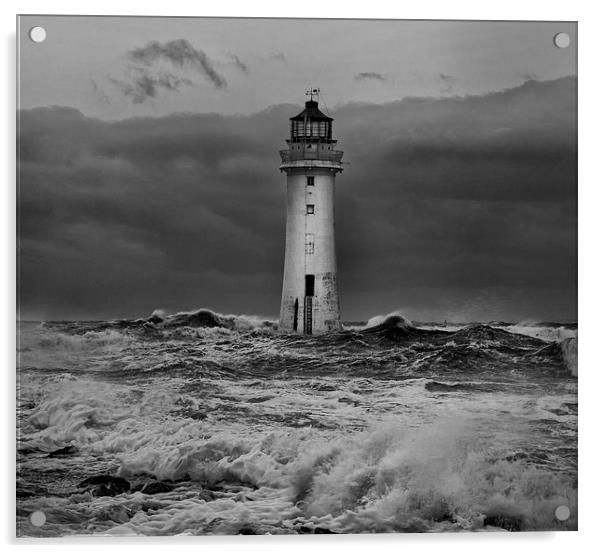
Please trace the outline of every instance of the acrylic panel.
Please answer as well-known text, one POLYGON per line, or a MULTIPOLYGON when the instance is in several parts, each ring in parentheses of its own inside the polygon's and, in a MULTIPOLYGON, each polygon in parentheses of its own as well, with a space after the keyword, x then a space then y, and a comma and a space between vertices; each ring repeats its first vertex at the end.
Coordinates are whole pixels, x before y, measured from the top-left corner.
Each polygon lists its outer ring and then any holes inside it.
POLYGON ((577 530, 577 23, 534 22, 29 16, 18 17, 18 297, 16 533, 19 537, 448 532, 577 530))

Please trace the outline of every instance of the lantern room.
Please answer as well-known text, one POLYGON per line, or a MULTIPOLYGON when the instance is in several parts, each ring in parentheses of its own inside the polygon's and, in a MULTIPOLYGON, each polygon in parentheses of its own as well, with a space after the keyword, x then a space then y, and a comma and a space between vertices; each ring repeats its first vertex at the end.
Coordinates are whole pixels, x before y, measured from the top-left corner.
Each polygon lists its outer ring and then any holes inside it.
POLYGON ((328 142, 332 140, 332 118, 325 115, 318 108, 318 102, 312 99, 305 103, 305 108, 301 113, 294 117, 290 118, 291 137, 290 142, 328 142))

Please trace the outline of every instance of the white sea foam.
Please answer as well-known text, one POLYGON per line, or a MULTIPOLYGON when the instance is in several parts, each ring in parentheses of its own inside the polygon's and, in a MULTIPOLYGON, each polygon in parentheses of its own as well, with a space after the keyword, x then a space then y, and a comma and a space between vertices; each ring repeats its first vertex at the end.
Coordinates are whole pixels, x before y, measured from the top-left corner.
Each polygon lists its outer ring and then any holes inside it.
POLYGON ((496 458, 496 453, 471 438, 473 420, 456 420, 452 423, 438 423, 415 430, 405 429, 396 421, 385 423, 357 435, 327 440, 303 431, 297 438, 285 434, 266 436, 254 444, 250 439, 213 438, 204 443, 190 444, 179 449, 179 456, 169 454, 143 465, 129 465, 121 474, 150 469, 163 476, 181 476, 184 471, 205 482, 238 481, 259 487, 254 491, 225 493, 221 498, 209 502, 181 491, 163 496, 162 508, 152 513, 138 512, 129 522, 109 530, 110 534, 225 533, 237 533, 242 527, 271 528, 272 532, 299 524, 342 532, 427 531, 441 526, 460 529, 481 529, 486 516, 511 515, 524 529, 555 526, 554 509, 563 503, 576 513, 576 494, 567 481, 522 463, 496 458))
POLYGON ((315 520, 316 525, 327 525, 338 532, 426 530, 433 521, 455 519, 467 521, 469 526, 477 524, 481 516, 510 508, 529 527, 554 526, 553 507, 569 502, 572 509, 576 506, 576 492, 566 489, 566 483, 560 478, 544 478, 543 473, 534 468, 495 458, 495 452, 472 441, 470 427, 475 421, 457 419, 452 422, 434 424, 415 431, 404 430, 397 421, 381 426, 352 440, 340 440, 324 445, 322 449, 313 449, 299 463, 296 483, 297 497, 302 498, 304 512, 315 520))
POLYGON ((132 337, 117 330, 110 329, 95 331, 88 331, 81 334, 69 334, 62 332, 53 332, 43 331, 36 333, 26 333, 21 335, 21 347, 24 349, 30 349, 34 348, 48 352, 66 350, 74 352, 83 351, 88 352, 94 350, 104 349, 112 347, 123 347, 129 345, 132 341, 132 337))
MULTIPOLYGON (((566 451, 576 433, 576 383, 566 378, 538 380, 537 368, 514 379, 506 369, 498 380, 495 372, 466 374, 444 367, 441 376, 432 376, 429 357, 457 347, 455 343, 398 347, 366 345, 347 352, 347 345, 318 350, 311 345, 247 330, 260 323, 252 321, 238 328, 174 326, 136 337, 136 330, 90 332, 65 340, 50 329, 38 329, 46 338, 25 336, 33 349, 22 353, 37 364, 19 374, 20 447, 37 451, 20 459, 26 469, 43 471, 46 486, 48 471, 59 469, 57 481, 73 487, 19 499, 20 514, 43 509, 49 520, 39 532, 135 535, 230 533, 245 531, 278 533, 320 528, 338 532, 409 531, 477 529, 504 519, 525 529, 575 528, 576 516, 562 526, 553 517, 555 506, 565 504, 577 513, 574 459, 566 451), (135 482, 172 481, 173 489, 153 496, 139 491, 101 498, 75 485, 100 469, 135 482), (76 447, 80 457, 42 457, 70 444, 76 447), (347 363, 353 355, 350 372, 338 373, 338 363, 347 363), (71 469, 84 476, 70 482, 71 469), (374 376, 386 362, 389 370, 374 376)), ((571 356, 577 340, 561 345, 567 359, 571 356)), ((38 532, 25 524, 23 533, 38 532)))
POLYGON ((568 328, 563 326, 556 327, 556 326, 539 325, 535 323, 517 323, 519 324, 503 327, 499 327, 510 332, 525 335, 541 339, 542 340, 551 342, 553 341, 560 342, 568 338, 576 338, 578 334, 577 329, 568 328))

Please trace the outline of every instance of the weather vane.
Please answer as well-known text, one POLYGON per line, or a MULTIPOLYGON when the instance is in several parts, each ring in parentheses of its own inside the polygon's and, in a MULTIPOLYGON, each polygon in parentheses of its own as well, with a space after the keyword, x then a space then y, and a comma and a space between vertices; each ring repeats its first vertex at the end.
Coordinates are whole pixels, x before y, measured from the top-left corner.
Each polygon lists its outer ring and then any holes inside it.
POLYGON ((319 97, 320 89, 318 88, 314 88, 309 90, 306 92, 306 95, 310 96, 310 100, 312 101, 314 100, 314 96, 319 97))

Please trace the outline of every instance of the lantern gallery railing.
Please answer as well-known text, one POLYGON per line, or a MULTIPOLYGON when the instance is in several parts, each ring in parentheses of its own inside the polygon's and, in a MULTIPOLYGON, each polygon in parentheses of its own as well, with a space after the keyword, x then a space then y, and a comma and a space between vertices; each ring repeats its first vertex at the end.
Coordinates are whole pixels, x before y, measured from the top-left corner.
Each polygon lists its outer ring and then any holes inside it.
POLYGON ((302 160, 315 160, 328 161, 338 163, 342 161, 343 151, 335 150, 327 150, 319 148, 303 148, 305 149, 293 150, 280 150, 280 154, 282 162, 285 163, 302 160))

